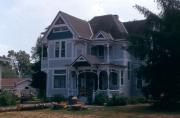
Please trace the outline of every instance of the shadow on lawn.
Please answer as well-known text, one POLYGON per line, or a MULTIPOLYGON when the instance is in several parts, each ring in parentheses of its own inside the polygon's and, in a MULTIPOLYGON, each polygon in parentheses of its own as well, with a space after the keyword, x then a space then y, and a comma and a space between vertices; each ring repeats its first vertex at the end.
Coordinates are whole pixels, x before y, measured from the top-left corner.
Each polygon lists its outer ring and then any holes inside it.
POLYGON ((107 111, 106 110, 113 112, 120 113, 120 112, 125 113, 136 113, 151 114, 163 114, 161 113, 166 114, 178 114, 179 116, 180 112, 180 108, 176 109, 162 109, 152 106, 154 105, 146 104, 142 104, 138 105, 129 105, 125 106, 113 107, 105 107, 101 110, 107 111))

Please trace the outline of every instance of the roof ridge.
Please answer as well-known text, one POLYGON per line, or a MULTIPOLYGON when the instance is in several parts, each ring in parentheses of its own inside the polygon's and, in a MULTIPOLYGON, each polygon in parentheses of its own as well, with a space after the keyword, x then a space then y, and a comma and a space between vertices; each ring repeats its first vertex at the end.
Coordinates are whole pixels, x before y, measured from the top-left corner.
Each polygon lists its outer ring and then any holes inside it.
POLYGON ((72 17, 84 22, 88 22, 88 21, 81 19, 72 15, 66 13, 62 11, 59 11, 59 12, 72 17))

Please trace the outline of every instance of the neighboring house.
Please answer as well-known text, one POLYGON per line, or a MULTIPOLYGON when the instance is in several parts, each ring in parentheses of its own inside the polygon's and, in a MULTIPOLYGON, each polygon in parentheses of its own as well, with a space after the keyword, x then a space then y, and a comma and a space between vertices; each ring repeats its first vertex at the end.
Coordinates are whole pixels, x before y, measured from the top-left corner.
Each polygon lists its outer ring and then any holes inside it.
POLYGON ((21 92, 26 89, 31 89, 31 86, 30 85, 32 81, 31 79, 23 78, 2 78, 1 81, 1 89, 4 90, 10 91, 14 93, 15 94, 20 97, 21 96, 21 92))
MULTIPOLYGON (((120 94, 126 96, 133 96, 140 95, 140 91, 142 86, 142 80, 137 78, 133 70, 137 66, 139 62, 130 55, 127 50, 128 46, 128 42, 127 38, 128 34, 128 31, 122 22, 119 21, 119 17, 116 15, 109 15, 99 16, 95 17, 89 21, 85 21, 60 11, 55 18, 51 24, 43 34, 43 51, 42 56, 41 67, 42 71, 46 72, 47 76, 47 87, 46 93, 47 97, 52 97, 56 95, 60 94, 66 97, 73 96, 77 96, 84 99, 89 98, 93 99, 96 93, 106 93, 110 98, 114 93, 120 94)), ((128 28, 132 28, 131 27, 128 23, 128 28)))
POLYGON ((8 62, 9 64, 10 60, 9 58, 1 57, 0 58, 0 90, 1 88, 1 84, 2 72, 2 67, 4 63, 8 62))

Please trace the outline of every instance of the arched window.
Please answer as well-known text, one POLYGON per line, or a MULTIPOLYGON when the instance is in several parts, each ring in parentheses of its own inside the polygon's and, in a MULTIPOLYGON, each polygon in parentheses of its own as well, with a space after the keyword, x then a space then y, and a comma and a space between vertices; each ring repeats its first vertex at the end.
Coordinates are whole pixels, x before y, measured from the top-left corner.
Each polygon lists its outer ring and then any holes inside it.
POLYGON ((102 90, 106 90, 108 87, 108 76, 106 71, 101 71, 99 77, 99 88, 102 90))
POLYGON ((114 72, 111 72, 109 76, 109 82, 111 91, 112 90, 117 90, 119 88, 119 84, 117 83, 119 83, 118 74, 114 72))

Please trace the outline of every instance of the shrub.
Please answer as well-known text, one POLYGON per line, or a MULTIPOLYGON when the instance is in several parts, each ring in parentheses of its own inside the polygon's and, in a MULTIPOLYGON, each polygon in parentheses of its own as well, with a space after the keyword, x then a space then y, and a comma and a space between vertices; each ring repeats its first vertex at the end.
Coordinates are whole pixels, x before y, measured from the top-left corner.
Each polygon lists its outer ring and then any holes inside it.
POLYGON ((106 94, 100 93, 95 96, 94 104, 99 105, 103 105, 108 102, 108 96, 106 94))
POLYGON ((63 96, 59 94, 56 95, 55 94, 51 101, 55 102, 59 102, 66 101, 66 98, 63 96))
POLYGON ((15 95, 8 91, 1 91, 0 94, 0 106, 6 106, 15 105, 16 103, 16 101, 17 97, 15 95))
POLYGON ((113 95, 111 99, 110 98, 107 104, 107 106, 122 106, 127 105, 128 101, 127 103, 128 100, 127 97, 121 96, 117 94, 113 95))
POLYGON ((146 98, 144 97, 132 97, 128 99, 128 103, 131 104, 142 104, 147 102, 146 98))

